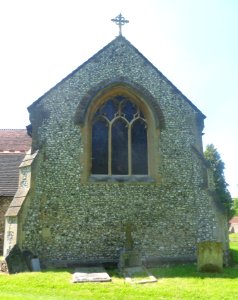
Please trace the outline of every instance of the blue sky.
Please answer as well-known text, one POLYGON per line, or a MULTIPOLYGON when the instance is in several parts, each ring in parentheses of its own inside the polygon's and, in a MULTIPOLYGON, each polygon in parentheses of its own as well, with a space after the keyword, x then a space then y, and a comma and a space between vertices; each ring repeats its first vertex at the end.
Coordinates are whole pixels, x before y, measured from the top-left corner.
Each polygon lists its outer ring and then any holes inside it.
POLYGON ((127 0, 20 0, 0 1, 0 31, 1 35, 0 62, 0 78, 1 82, 0 97, 1 101, 0 118, 0 128, 23 128, 29 124, 27 108, 30 104, 118 35, 118 27, 109 20, 121 13, 131 22, 123 27, 123 35, 167 77, 185 95, 206 115, 204 134, 204 147, 210 143, 214 144, 226 165, 225 175, 233 197, 238 197, 238 157, 238 141, 237 137, 238 127, 237 113, 238 109, 238 40, 237 36, 238 26, 238 1, 234 0, 127 0))

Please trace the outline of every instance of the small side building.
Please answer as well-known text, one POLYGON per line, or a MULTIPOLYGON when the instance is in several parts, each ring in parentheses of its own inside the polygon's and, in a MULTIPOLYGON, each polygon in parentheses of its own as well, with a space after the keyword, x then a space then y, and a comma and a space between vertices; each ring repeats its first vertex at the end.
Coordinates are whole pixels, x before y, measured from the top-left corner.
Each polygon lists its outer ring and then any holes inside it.
POLYGON ((229 233, 238 233, 238 216, 234 216, 231 220, 230 218, 229 225, 229 233))
POLYGON ((31 144, 31 138, 27 134, 26 129, 0 129, 0 255, 2 255, 3 244, 4 236, 4 216, 17 190, 18 184, 19 171, 18 168, 25 155, 26 151, 30 150, 31 144))

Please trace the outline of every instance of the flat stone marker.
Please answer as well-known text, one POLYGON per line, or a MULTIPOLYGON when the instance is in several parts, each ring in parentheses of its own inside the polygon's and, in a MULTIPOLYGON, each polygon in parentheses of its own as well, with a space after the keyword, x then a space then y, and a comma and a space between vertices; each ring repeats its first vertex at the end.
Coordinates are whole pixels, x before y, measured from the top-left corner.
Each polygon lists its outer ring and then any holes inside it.
POLYGON ((146 268, 142 266, 143 267, 138 266, 140 267, 133 267, 125 268, 123 273, 124 273, 125 280, 126 282, 142 284, 149 283, 153 283, 157 282, 157 280, 146 268))
POLYGON ((92 282, 110 282, 111 280, 111 278, 103 267, 86 267, 88 268, 81 267, 83 268, 78 268, 76 269, 74 274, 73 275, 72 281, 73 283, 92 282))

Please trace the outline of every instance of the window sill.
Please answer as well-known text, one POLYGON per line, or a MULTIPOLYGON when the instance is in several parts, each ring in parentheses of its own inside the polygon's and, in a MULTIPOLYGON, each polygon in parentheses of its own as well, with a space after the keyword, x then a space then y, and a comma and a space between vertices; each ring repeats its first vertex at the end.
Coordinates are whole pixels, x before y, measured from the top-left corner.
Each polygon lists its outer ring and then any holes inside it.
POLYGON ((134 182, 153 183, 155 182, 155 179, 147 175, 110 175, 112 176, 107 175, 95 174, 89 177, 89 181, 92 182, 110 182, 119 183, 134 182))

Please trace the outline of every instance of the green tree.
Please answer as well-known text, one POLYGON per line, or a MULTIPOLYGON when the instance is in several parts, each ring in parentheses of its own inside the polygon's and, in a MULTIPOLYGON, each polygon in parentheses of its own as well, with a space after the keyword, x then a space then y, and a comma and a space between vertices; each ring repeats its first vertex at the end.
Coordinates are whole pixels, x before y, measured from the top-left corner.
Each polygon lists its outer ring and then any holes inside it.
POLYGON ((238 215, 238 198, 233 198, 233 208, 235 215, 238 215))
POLYGON ((221 157, 217 150, 214 146, 213 144, 208 144, 206 148, 204 155, 210 166, 213 172, 213 176, 214 180, 215 188, 216 195, 218 199, 223 205, 226 211, 228 218, 232 217, 234 215, 233 204, 231 196, 229 191, 228 190, 228 185, 226 182, 224 173, 225 165, 221 158, 221 157))

